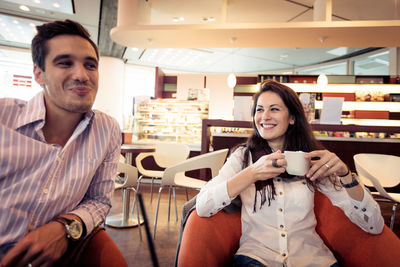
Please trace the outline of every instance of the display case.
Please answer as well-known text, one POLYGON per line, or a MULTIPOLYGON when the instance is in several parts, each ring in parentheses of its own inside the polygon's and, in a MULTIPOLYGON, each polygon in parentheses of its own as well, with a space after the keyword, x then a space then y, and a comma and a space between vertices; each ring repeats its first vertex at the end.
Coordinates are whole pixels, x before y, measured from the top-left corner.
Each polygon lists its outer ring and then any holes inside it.
POLYGON ((157 99, 135 104, 134 127, 134 136, 133 140, 136 142, 175 142, 191 144, 201 144, 201 137, 202 119, 208 119, 208 102, 204 101, 189 101, 170 99, 157 99))

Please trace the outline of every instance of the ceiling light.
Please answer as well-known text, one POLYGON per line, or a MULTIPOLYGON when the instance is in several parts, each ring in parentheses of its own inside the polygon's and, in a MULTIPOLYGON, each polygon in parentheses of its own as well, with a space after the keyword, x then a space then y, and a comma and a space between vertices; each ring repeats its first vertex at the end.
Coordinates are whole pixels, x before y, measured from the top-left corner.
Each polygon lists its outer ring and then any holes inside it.
POLYGON ((13 20, 14 25, 15 24, 19 24, 20 23, 16 20, 13 20))
POLYGON ((348 48, 346 47, 337 47, 339 48, 332 49, 328 51, 326 51, 326 53, 338 56, 342 56, 346 54, 347 54, 348 48))
POLYGON ((54 7, 59 8, 61 7, 59 3, 58 2, 54 2, 53 5, 54 7))
POLYGON ((326 75, 327 74, 322 73, 318 76, 317 80, 317 84, 320 89, 326 89, 326 88, 328 84, 328 79, 326 75))
POLYGON ((131 50, 136 52, 136 51, 140 50, 138 48, 134 47, 132 47, 131 50))
POLYGON ((34 0, 35 3, 40 4, 40 0, 34 0))
POLYGON ((29 12, 30 10, 28 6, 24 5, 20 5, 19 8, 20 9, 24 11, 29 12))
POLYGON ((215 21, 215 18, 214 17, 210 17, 209 16, 208 21, 215 21))
POLYGON ((184 17, 179 17, 179 21, 184 21, 185 20, 184 17))
POLYGON ((234 88, 236 85, 237 80, 235 75, 234 73, 230 73, 228 76, 227 81, 229 89, 230 88, 234 88))
POLYGON ((179 19, 177 17, 173 17, 172 20, 174 22, 179 22, 179 19))
POLYGON ((35 24, 31 22, 32 23, 29 23, 30 26, 34 28, 35 27, 37 26, 35 24))

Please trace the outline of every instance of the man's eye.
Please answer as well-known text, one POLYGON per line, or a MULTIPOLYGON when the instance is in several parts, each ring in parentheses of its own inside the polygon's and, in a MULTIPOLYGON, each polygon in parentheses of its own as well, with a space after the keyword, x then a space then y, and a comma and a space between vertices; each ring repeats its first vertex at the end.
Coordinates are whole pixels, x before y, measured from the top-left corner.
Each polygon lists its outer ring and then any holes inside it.
POLYGON ((97 68, 97 64, 88 63, 84 65, 86 66, 85 67, 90 70, 96 70, 97 68))
POLYGON ((57 65, 67 67, 72 65, 72 63, 67 61, 62 61, 64 62, 58 62, 57 65))

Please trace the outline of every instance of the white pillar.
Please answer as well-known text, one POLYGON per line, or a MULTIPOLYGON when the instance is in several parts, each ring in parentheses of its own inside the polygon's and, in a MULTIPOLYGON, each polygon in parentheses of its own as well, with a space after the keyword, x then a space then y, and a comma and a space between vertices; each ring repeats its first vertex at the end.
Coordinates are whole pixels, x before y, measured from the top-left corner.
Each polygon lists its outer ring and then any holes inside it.
POLYGON ((398 47, 392 47, 390 48, 389 49, 389 75, 392 76, 400 76, 400 48, 398 47))
POLYGON ((100 57, 99 64, 99 87, 95 103, 94 104, 94 108, 104 112, 113 117, 119 122, 121 129, 122 127, 123 101, 124 86, 125 72, 125 66, 124 62, 120 59, 111 57, 100 57))

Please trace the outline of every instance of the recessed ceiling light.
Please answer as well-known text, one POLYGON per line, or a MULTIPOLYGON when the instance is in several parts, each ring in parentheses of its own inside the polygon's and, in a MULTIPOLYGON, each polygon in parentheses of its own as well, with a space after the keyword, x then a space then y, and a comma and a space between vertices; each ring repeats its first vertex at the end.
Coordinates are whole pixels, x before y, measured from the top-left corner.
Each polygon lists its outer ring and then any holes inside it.
POLYGON ((184 17, 179 17, 180 22, 181 21, 184 21, 185 20, 184 17))
POLYGON ((58 2, 54 2, 53 5, 54 7, 59 8, 60 8, 60 4, 58 2))
POLYGON ((179 18, 175 17, 173 17, 172 20, 174 22, 179 22, 179 18))
POLYGON ((35 3, 40 4, 42 2, 39 0, 34 0, 35 3))
POLYGON ((215 21, 215 18, 214 17, 210 17, 209 16, 208 21, 215 21))
POLYGON ((132 47, 131 50, 134 51, 138 51, 139 49, 135 47, 132 47))
POLYGON ((20 5, 19 8, 20 9, 24 11, 29 12, 30 10, 28 6, 24 5, 20 5))
POLYGON ((19 24, 20 23, 16 20, 13 20, 14 25, 15 24, 19 24))

